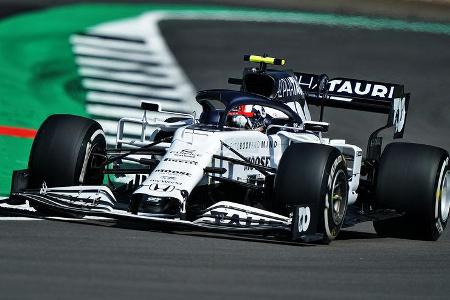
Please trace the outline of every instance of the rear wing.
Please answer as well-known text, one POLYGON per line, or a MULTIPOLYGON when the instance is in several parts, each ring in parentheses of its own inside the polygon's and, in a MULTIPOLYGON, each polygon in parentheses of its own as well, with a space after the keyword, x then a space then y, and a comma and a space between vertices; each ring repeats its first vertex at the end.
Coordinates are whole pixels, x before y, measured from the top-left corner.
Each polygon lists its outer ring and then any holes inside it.
POLYGON ((297 79, 304 92, 308 104, 323 107, 332 107, 386 114, 388 115, 388 121, 386 127, 390 127, 394 126, 394 138, 399 138, 403 137, 410 94, 404 93, 404 89, 403 85, 389 83, 377 82, 345 78, 336 78, 328 80, 327 75, 319 75, 306 73, 294 72, 297 79))

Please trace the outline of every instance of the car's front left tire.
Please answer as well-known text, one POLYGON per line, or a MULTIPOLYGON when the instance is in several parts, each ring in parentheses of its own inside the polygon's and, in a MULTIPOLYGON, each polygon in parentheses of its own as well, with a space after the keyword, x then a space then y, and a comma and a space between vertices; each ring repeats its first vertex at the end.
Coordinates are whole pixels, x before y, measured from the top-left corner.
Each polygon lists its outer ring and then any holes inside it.
POLYGON ((102 184, 103 180, 103 176, 95 164, 102 158, 93 156, 105 153, 106 145, 105 135, 99 123, 91 119, 72 115, 51 115, 41 125, 33 142, 29 158, 30 188, 39 188, 45 182, 48 187, 52 187, 76 185, 95 185, 102 184))
MULTIPOLYGON (((52 187, 83 185, 101 185, 103 181, 102 164, 106 158, 105 154, 106 142, 104 133, 99 123, 91 119, 72 115, 59 114, 49 116, 40 127, 33 142, 30 154, 28 166, 30 176, 28 188, 33 189, 38 189, 43 186, 52 187)), ((39 205, 33 205, 36 210, 47 213, 49 212, 39 205)))

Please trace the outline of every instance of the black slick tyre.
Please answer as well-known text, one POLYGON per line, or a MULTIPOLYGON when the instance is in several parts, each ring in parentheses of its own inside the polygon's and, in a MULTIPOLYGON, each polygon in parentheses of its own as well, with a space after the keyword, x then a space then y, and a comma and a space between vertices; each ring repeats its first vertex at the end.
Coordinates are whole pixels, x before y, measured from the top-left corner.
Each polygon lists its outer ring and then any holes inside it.
POLYGON ((105 136, 100 124, 93 120, 87 118, 71 115, 59 114, 49 116, 43 123, 39 129, 33 143, 30 154, 28 166, 30 174, 30 178, 28 188, 37 189, 41 187, 44 183, 48 187, 72 186, 77 185, 101 185, 103 181, 103 175, 99 167, 104 160, 104 156, 106 145, 105 136))
POLYGON ((321 144, 299 143, 294 143, 288 147, 281 158, 275 179, 274 200, 276 205, 275 208, 281 213, 285 214, 289 212, 289 207, 297 205, 311 205, 318 209, 317 232, 323 236, 322 243, 328 243, 336 238, 344 221, 348 199, 348 187, 346 165, 345 161, 339 150, 333 147, 321 144))
POLYGON ((379 236, 385 236, 435 241, 441 235, 447 224, 450 206, 449 185, 449 155, 447 151, 437 147, 419 144, 405 143, 392 143, 387 146, 382 155, 378 171, 375 195, 375 207, 383 209, 394 209, 405 214, 400 217, 374 222, 374 227, 379 236))

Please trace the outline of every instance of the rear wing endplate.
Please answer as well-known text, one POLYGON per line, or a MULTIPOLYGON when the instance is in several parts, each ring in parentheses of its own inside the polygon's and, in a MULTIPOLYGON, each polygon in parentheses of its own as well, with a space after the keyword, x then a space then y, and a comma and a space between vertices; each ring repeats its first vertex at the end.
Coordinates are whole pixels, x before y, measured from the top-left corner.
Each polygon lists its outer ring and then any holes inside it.
POLYGON ((325 75, 319 75, 306 73, 294 72, 297 79, 304 92, 308 104, 324 107, 332 107, 386 114, 388 115, 388 122, 386 127, 394 127, 394 138, 399 138, 403 137, 410 94, 404 93, 404 89, 403 85, 346 78, 334 78, 329 80, 325 75))

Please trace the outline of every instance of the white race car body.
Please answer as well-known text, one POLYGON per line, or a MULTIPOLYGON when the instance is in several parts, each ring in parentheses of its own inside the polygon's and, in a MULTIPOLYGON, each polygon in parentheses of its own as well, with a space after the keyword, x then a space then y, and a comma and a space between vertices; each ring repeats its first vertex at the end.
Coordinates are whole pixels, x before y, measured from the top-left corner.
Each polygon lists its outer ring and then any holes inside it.
MULTIPOLYGON (((106 154, 90 152, 96 136, 92 136, 87 144, 80 179, 84 177, 92 155, 105 156, 105 161, 99 169, 105 175, 116 174, 115 183, 123 183, 120 187, 111 183, 103 185, 74 185, 62 187, 47 187, 45 180, 38 191, 28 188, 26 171, 14 173, 11 202, 27 200, 38 208, 43 206, 63 214, 94 215, 176 225, 243 231, 267 230, 287 232, 293 239, 314 240, 318 232, 330 240, 336 236, 341 226, 376 219, 379 213, 371 208, 363 213, 365 203, 370 203, 370 191, 373 187, 375 163, 379 160, 381 145, 376 132, 370 135, 365 172, 363 168, 363 152, 360 147, 346 143, 344 139, 329 139, 322 136, 328 129, 328 123, 311 121, 307 102, 323 107, 330 106, 389 114, 388 124, 381 129, 394 126, 396 138, 403 134, 406 111, 409 95, 403 93, 403 87, 399 85, 340 79, 349 84, 335 92, 335 84, 326 83, 328 78, 315 75, 270 70, 245 69, 240 91, 214 90, 199 92, 197 100, 204 110, 199 119, 189 115, 161 111, 158 105, 143 102, 143 119, 122 118, 118 123, 116 143, 114 149, 102 149, 106 154), (275 207, 273 194, 274 186, 282 160, 288 150, 299 144, 319 145, 327 153, 323 172, 317 188, 325 190, 313 203, 303 195, 296 195, 281 209, 275 207), (142 125, 142 133, 139 139, 130 140, 125 137, 125 127, 129 123, 142 125), (375 86, 391 92, 360 96, 358 88, 375 86), (179 119, 174 121, 147 118, 147 111, 166 116, 171 115, 179 119), (237 115, 241 118, 237 127, 230 123, 237 115), (327 226, 331 219, 337 224, 334 228, 327 226), (147 133, 149 128, 156 129, 152 134, 147 133), (365 186, 361 187, 362 177, 365 177, 365 186)), ((303 176, 307 179, 309 170, 303 170, 303 176)), ((311 170, 311 174, 317 174, 317 170, 311 170)))
POLYGON ((348 157, 351 162, 349 169, 349 204, 356 202, 362 156, 362 149, 354 145, 347 144, 342 140, 331 140, 322 138, 318 135, 310 133, 293 133, 282 131, 272 135, 267 135, 258 131, 247 130, 225 131, 208 131, 183 127, 177 130, 172 143, 156 168, 135 192, 146 194, 152 197, 172 197, 178 199, 183 206, 186 200, 181 191, 186 191, 188 195, 197 185, 209 184, 208 178, 204 173, 205 167, 214 167, 223 168, 227 171, 219 176, 224 178, 247 183, 250 178, 254 179, 263 178, 262 174, 257 170, 251 167, 213 158, 214 155, 238 158, 229 148, 223 147, 222 143, 229 145, 252 163, 259 165, 276 169, 284 151, 290 144, 302 142, 327 144, 337 148, 348 157))

